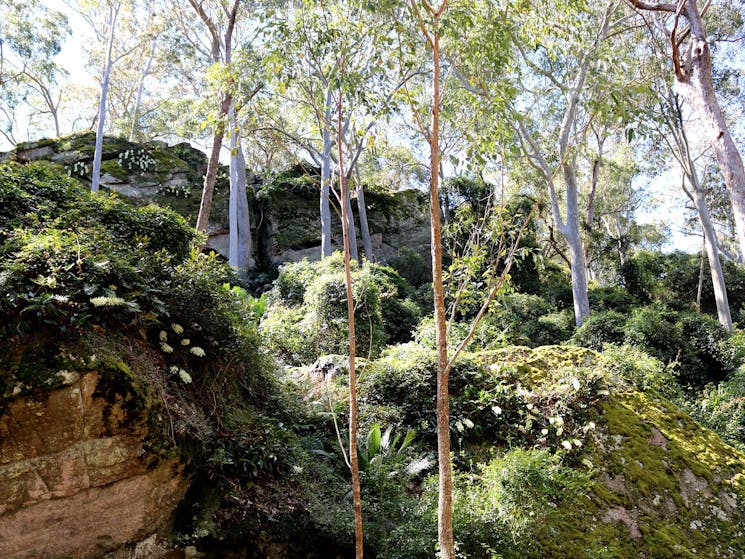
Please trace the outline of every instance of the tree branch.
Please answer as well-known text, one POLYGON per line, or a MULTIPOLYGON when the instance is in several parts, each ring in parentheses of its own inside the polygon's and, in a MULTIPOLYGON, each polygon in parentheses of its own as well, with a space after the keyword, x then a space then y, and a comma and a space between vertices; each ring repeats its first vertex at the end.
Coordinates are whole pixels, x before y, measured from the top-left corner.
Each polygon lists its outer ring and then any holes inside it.
POLYGON ((641 10, 654 11, 662 11, 671 13, 675 13, 677 7, 673 4, 667 3, 651 3, 641 0, 627 0, 630 4, 636 8, 641 10))

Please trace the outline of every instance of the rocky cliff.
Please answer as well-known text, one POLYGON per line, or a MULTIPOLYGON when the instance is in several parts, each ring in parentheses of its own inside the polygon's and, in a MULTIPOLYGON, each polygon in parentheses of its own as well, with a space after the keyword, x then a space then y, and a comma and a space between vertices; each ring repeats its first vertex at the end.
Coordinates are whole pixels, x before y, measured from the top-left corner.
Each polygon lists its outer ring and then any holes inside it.
MULTIPOLYGON (((184 142, 171 146, 158 141, 138 145, 124 139, 106 136, 104 140, 101 186, 138 203, 154 202, 171 208, 195 224, 201 200, 202 178, 206 170, 206 155, 184 142)), ((266 177, 254 176, 250 179, 249 200, 255 261, 270 264, 320 258, 319 170, 309 165, 297 165, 287 171, 266 177)), ((366 193, 366 203, 375 260, 389 262, 396 257, 399 248, 407 247, 421 254, 426 263, 429 250, 429 229, 426 197, 420 192, 412 190, 388 193, 372 190, 366 193)), ((10 152, 0 155, 0 161, 46 161, 64 168, 67 174, 89 185, 95 134, 81 133, 60 138, 40 140, 19 144, 10 152)), ((227 258, 228 252, 228 192, 227 167, 219 171, 208 229, 207 246, 227 258)), ((341 232, 339 220, 334 218, 333 237, 337 249, 341 248, 341 232)), ((357 207, 353 201, 353 212, 358 222, 357 207)))
POLYGON ((36 391, 4 401, 5 411, 0 417, 0 557, 11 559, 50 557, 96 558, 129 544, 133 545, 163 530, 188 486, 182 465, 177 458, 163 459, 145 447, 148 434, 147 412, 137 405, 131 392, 107 386, 99 371, 91 370, 79 372, 62 370, 59 374, 59 386, 47 392, 36 391))

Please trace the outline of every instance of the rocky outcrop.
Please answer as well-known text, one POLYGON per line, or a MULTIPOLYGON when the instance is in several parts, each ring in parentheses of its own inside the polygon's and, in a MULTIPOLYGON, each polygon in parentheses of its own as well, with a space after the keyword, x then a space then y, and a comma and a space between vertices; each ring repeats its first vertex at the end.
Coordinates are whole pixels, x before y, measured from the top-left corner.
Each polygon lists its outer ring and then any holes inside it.
POLYGON ((164 528, 188 485, 182 466, 176 458, 160 458, 146 449, 148 437, 147 418, 134 403, 134 396, 122 390, 104 389, 99 372, 89 371, 82 373, 63 372, 63 386, 35 396, 20 396, 8 402, 0 421, 0 556, 4 559, 93 558, 149 538, 164 528))
MULTIPOLYGON (((121 138, 104 136, 101 186, 140 204, 153 202, 169 207, 195 224, 201 200, 202 178, 206 169, 206 155, 186 143, 171 146, 159 141, 136 144, 121 138)), ((251 177, 249 200, 256 261, 271 264, 320 259, 320 227, 318 183, 319 170, 306 165, 298 165, 274 177, 251 177)), ((396 192, 369 191, 365 194, 374 261, 388 263, 396 257, 399 248, 408 247, 421 255, 425 262, 429 261, 429 221, 426 196, 418 190, 409 189, 396 192)), ((95 135, 89 132, 52 139, 46 139, 19 144, 11 152, 0 154, 0 161, 13 160, 24 163, 44 160, 64 167, 69 175, 89 185, 95 135)), ((228 184, 226 171, 224 167, 219 173, 208 227, 206 247, 228 258, 228 184)), ((335 250, 341 250, 341 231, 339 218, 333 217, 332 238, 335 250)), ((355 200, 352 205, 356 223, 360 223, 355 200)), ((363 240, 357 239, 361 251, 363 240)))
MULTIPOLYGON (((575 466, 580 475, 589 475, 592 482, 583 496, 562 502, 532 536, 531 549, 524 557, 545 559, 612 557, 616 559, 741 559, 745 553, 745 455, 727 444, 716 434, 698 424, 669 401, 653 392, 641 392, 604 371, 595 353, 582 348, 551 346, 532 349, 515 347, 484 355, 486 362, 497 363, 497 375, 513 366, 519 369, 520 390, 554 400, 561 400, 561 378, 568 379, 569 391, 578 393, 599 380, 605 386, 589 399, 569 408, 561 407, 562 422, 583 418, 584 426, 578 432, 586 432, 584 443, 567 462, 575 466)), ((531 404, 535 422, 543 419, 531 404)))

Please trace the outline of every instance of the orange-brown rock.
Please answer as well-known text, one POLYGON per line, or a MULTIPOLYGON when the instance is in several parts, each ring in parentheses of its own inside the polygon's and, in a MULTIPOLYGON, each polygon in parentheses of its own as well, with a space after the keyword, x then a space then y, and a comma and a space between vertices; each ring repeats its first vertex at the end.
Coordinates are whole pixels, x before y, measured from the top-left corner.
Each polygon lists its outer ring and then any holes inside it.
POLYGON ((135 403, 132 395, 101 389, 100 375, 94 371, 80 374, 65 373, 66 385, 36 398, 20 397, 10 402, 0 420, 0 557, 4 559, 95 558, 122 547, 142 540, 162 529, 188 485, 177 459, 161 460, 146 452, 144 445, 148 433, 146 416, 135 403))

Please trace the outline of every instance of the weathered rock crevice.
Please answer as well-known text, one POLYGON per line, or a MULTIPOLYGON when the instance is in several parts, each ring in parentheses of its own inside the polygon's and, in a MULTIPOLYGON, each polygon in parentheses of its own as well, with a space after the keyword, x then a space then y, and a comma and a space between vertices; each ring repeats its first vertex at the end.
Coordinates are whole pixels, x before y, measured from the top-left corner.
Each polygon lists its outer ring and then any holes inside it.
POLYGON ((19 397, 9 402, 0 422, 0 558, 9 559, 59 557, 92 558, 147 538, 164 528, 173 510, 185 493, 188 482, 178 459, 160 459, 146 451, 147 416, 133 412, 127 401, 132 395, 117 393, 111 402, 98 393, 102 377, 97 372, 90 371, 68 376, 73 381, 45 394, 19 397))

